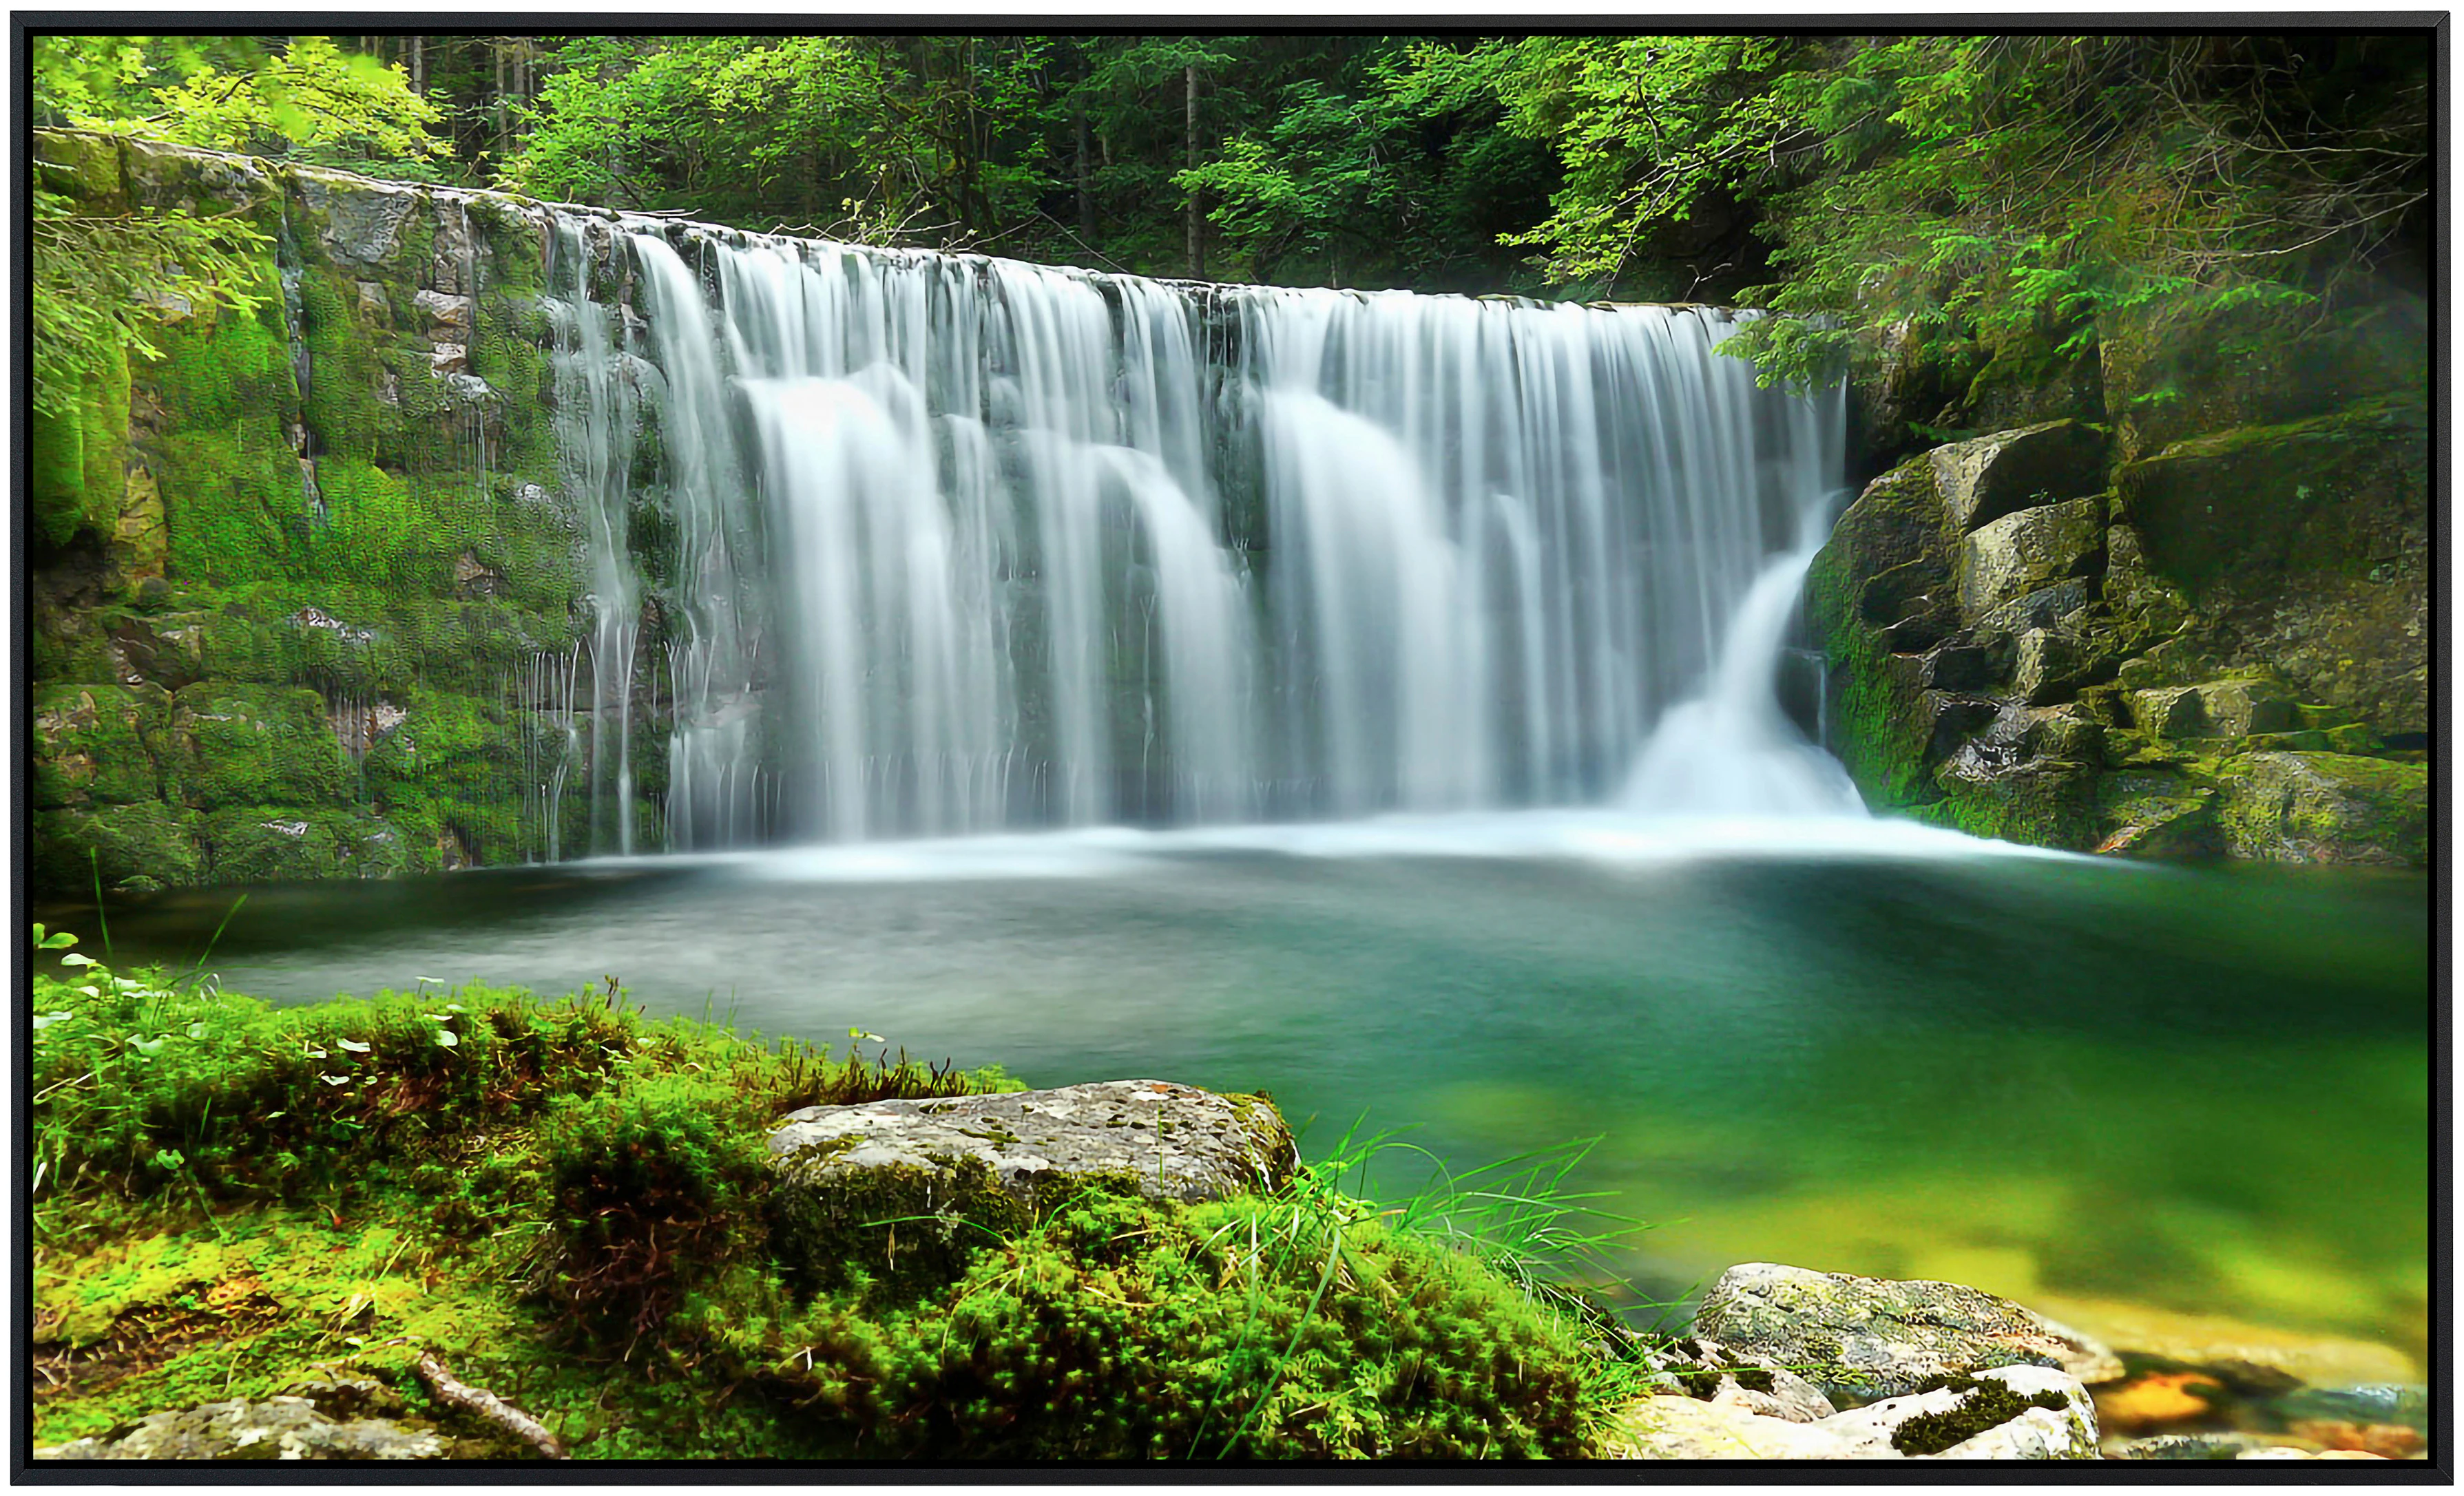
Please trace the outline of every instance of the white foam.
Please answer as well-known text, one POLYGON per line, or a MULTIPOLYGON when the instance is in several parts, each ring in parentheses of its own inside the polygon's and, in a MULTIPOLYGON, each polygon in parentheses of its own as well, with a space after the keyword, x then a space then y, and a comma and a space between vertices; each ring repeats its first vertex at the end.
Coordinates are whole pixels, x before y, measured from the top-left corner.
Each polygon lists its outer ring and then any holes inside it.
POLYGON ((1602 867, 1648 867, 1711 860, 1930 860, 2029 858, 2129 867, 2078 854, 1983 839, 1895 818, 1727 815, 1660 816, 1601 808, 1441 814, 1397 814, 1357 820, 1158 829, 1110 826, 597 861, 584 866, 714 867, 766 880, 847 883, 1133 877, 1171 862, 1240 853, 1318 860, 1478 860, 1577 863, 1602 867))

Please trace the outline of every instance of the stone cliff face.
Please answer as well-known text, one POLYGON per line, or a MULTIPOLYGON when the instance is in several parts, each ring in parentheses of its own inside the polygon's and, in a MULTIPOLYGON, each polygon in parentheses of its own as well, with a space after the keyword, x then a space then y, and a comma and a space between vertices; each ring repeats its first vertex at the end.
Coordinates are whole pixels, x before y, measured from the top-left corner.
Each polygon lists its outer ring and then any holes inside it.
POLYGON ((577 652, 583 527, 559 474, 549 396, 551 341, 540 300, 548 221, 539 205, 99 136, 46 131, 35 138, 35 171, 93 214, 178 207, 241 215, 270 235, 257 313, 209 319, 166 307, 158 360, 115 368, 78 392, 77 419, 35 422, 31 431, 32 860, 37 891, 143 890, 168 884, 401 872, 519 859, 544 850, 552 825, 584 816, 549 782, 586 722, 561 709, 577 652))
POLYGON ((1876 478, 1843 516, 1808 578, 1808 621, 1830 664, 1827 735, 1871 803, 1985 835, 2089 851, 2423 866, 2429 858, 2428 333, 2419 301, 2397 296, 2327 321, 2246 307, 2206 316, 2147 314, 2104 328, 2094 367, 2049 358, 2034 378, 1995 377, 1999 357, 1937 416, 1923 405, 1934 372, 1915 348, 1885 349, 1870 384, 1865 429, 1881 446, 1912 445, 1921 407, 1936 426, 2018 414, 2051 418, 1917 452, 1876 478))

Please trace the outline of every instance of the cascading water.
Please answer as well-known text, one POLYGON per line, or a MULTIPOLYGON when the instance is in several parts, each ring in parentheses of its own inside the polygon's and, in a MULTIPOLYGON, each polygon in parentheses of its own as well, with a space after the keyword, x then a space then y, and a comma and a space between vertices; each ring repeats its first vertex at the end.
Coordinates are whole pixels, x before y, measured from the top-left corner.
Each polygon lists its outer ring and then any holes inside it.
POLYGON ((1826 538, 1834 505, 1823 496, 1801 511, 1796 544, 1763 572, 1739 604, 1705 693, 1667 712, 1643 750, 1619 799, 1624 807, 1644 814, 1700 816, 1864 816, 1865 805, 1840 762, 1808 740, 1782 711, 1772 686, 1807 571, 1826 538))
MULTIPOLYGON (((672 710, 665 800, 669 844, 688 849, 780 839, 847 841, 1106 823, 1195 824, 1595 803, 1613 797, 1659 726, 1628 798, 1685 793, 1674 728, 1769 692, 1795 575, 1771 563, 1838 479, 1840 402, 1757 389, 1749 363, 1716 355, 1733 321, 1703 309, 1552 306, 1495 299, 1173 284, 991 260, 635 224, 617 235, 632 256, 664 497, 675 554, 660 597, 672 710)), ((1786 726, 1774 704, 1749 723, 1767 748, 1786 726)), ((1773 790, 1770 810, 1819 809, 1819 798, 1773 790)), ((1733 753, 1732 711, 1700 751, 1733 753)), ((565 422, 566 440, 593 440, 596 419, 565 422)))

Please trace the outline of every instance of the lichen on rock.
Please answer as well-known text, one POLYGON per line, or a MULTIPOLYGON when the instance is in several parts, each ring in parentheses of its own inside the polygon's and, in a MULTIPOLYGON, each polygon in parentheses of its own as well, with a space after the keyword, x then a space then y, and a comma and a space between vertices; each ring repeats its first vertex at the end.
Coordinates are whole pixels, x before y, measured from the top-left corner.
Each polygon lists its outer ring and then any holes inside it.
POLYGON ((1693 1318, 1694 1332, 1732 1349, 1788 1365, 1834 1399, 1870 1400, 1911 1394, 1931 1377, 1974 1375, 1989 1368, 2013 1365, 2053 1366, 2088 1384, 2119 1378, 2123 1365, 2107 1349, 2007 1299, 1958 1284, 1888 1280, 1827 1273, 1771 1264, 1746 1264, 1727 1269, 1710 1289, 1693 1318))

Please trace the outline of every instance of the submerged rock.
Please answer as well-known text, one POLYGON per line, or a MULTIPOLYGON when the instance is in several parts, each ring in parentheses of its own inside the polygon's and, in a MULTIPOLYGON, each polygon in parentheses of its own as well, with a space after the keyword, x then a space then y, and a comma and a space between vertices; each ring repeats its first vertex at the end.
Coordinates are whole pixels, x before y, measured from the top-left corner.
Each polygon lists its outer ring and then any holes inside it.
POLYGON ((1746 1264, 1723 1273, 1696 1312, 1695 1332, 1742 1352, 1788 1364, 1832 1398, 1877 1399, 1907 1395, 1933 1377, 1973 1375, 1991 1368, 2019 1364, 2057 1368, 2086 1385, 2117 1379, 2124 1374, 2121 1361, 2101 1345, 2001 1297, 1954 1283, 1887 1280, 1820 1272, 1774 1264, 1746 1264))
MULTIPOLYGON (((2166 1434, 2123 1441, 2106 1450, 2107 1458, 2132 1460, 2233 1460, 2257 1455, 2264 1451, 2287 1447, 2256 1435, 2235 1432, 2201 1432, 2166 1434)), ((2301 1453, 2297 1447, 2289 1452, 2301 1453)))
MULTIPOLYGON (((2209 1373, 2243 1397, 2279 1397, 2305 1384, 2359 1391, 2364 1387, 2409 1385, 2415 1374, 2410 1358, 2395 1348, 2362 1340, 2299 1332, 2215 1316, 2190 1314, 2140 1304, 2101 1300, 2050 1300, 2045 1307, 2064 1322, 2081 1327, 2133 1360, 2209 1373)), ((2337 1415, 2349 1417, 2365 1411, 2363 1404, 2345 1403, 2337 1415)))

